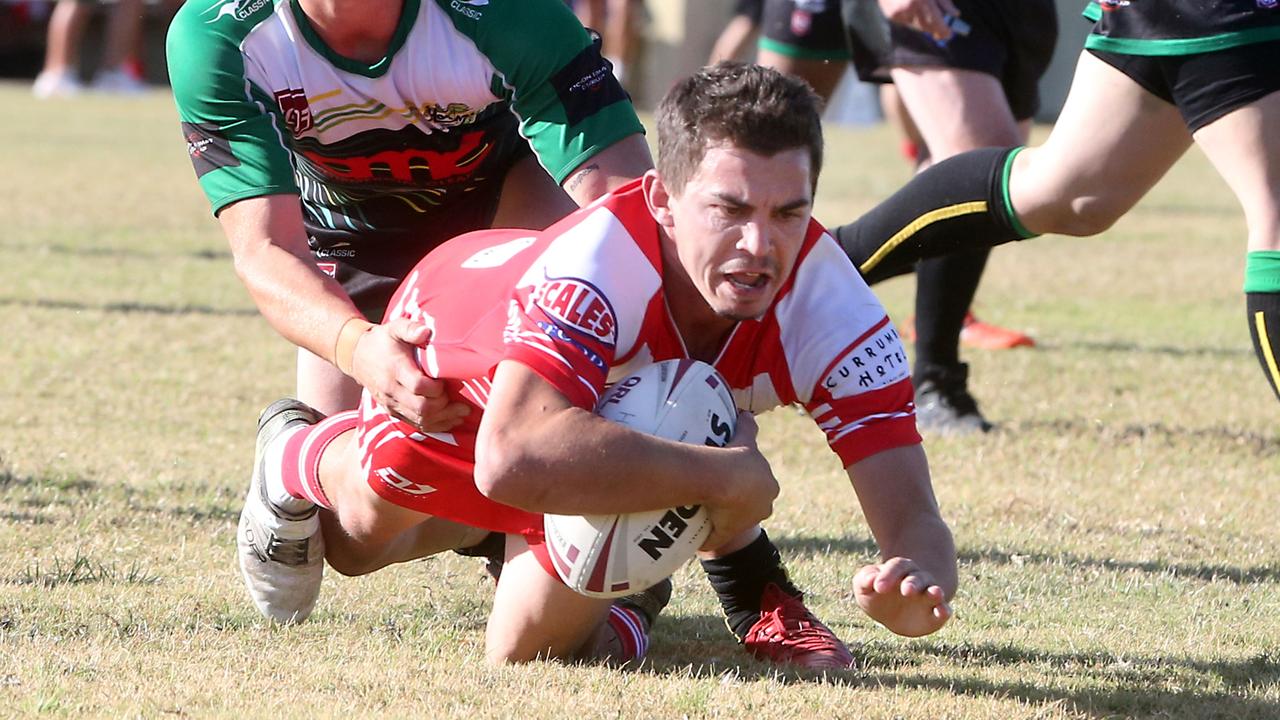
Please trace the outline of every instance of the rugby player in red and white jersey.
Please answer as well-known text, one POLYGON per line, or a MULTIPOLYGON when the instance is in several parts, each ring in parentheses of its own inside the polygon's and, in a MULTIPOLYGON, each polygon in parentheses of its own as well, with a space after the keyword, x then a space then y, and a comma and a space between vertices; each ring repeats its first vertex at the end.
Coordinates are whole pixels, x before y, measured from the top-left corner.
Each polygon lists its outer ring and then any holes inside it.
MULTIPOLYGON (((260 419, 259 457, 248 502, 281 491, 322 506, 324 559, 343 574, 364 574, 395 563, 475 543, 491 531, 506 533, 506 553, 485 638, 491 662, 524 662, 538 657, 635 659, 643 655, 659 604, 651 606, 581 597, 560 583, 541 549, 541 513, 621 513, 692 504, 706 506, 715 527, 703 550, 711 563, 768 541, 757 524, 770 514, 778 483, 756 444, 754 414, 788 403, 803 404, 841 458, 883 558, 855 572, 855 600, 868 615, 900 635, 925 635, 945 625, 957 580, 954 543, 938 509, 914 417, 908 368, 897 332, 842 251, 809 214, 823 150, 817 102, 806 84, 765 68, 726 63, 700 72, 671 89, 658 110, 659 167, 543 231, 481 231, 452 240, 426 256, 393 297, 389 316, 424 323, 433 332, 418 358, 425 372, 441 381, 450 399, 476 409, 448 433, 425 433, 397 418, 366 394, 359 410, 323 418, 297 401, 278 401, 260 419), (592 409, 607 383, 645 363, 679 356, 710 362, 726 377, 741 411, 737 434, 726 449, 679 444, 633 431, 595 416, 592 409)), ((247 572, 251 594, 264 614, 287 621, 311 612, 321 580, 254 585, 253 579, 285 575, 247 572)), ((269 564, 290 552, 319 567, 318 541, 280 518, 241 551, 241 563, 269 564)), ((772 621, 800 620, 796 652, 804 652, 805 634, 830 635, 793 594, 769 585, 776 598, 772 621)), ((763 636, 778 630, 763 616, 751 631, 763 636)), ((846 650, 828 657, 831 668, 853 662, 846 650)))

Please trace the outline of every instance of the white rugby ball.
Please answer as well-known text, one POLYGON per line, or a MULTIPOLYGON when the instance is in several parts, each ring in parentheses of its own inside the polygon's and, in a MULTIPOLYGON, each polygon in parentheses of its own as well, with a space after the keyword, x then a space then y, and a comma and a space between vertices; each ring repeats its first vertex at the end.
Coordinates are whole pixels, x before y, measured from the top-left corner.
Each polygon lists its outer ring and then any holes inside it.
MULTIPOLYGON (((591 597, 612 598, 639 592, 665 579, 693 556, 712 531, 708 515, 699 505, 616 515, 569 516, 548 514, 544 516, 546 544, 551 560, 563 582, 575 591, 591 597)), ((732 438, 736 425, 737 409, 726 382, 712 366, 695 360, 679 359, 651 364, 611 386, 595 409, 598 415, 642 432, 686 443, 723 446, 732 438)))

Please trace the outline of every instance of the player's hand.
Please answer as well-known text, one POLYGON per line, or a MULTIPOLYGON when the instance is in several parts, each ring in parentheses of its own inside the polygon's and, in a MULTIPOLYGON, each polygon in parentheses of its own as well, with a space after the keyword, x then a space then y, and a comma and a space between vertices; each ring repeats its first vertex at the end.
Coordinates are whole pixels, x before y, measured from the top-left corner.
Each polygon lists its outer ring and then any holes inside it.
POLYGON ((959 17, 960 13, 951 0, 879 0, 880 7, 885 16, 892 22, 924 32, 940 42, 949 40, 953 33, 946 21, 946 16, 959 17))
POLYGON ((470 413, 471 407, 461 402, 450 403, 441 382, 424 374, 415 360, 416 348, 424 346, 430 337, 430 329, 420 323, 415 323, 405 318, 398 318, 385 324, 375 326, 363 335, 356 344, 352 358, 353 377, 369 391, 374 400, 388 409, 390 413, 425 432, 443 432, 453 429, 470 413))
POLYGON ((942 588, 936 584, 931 574, 908 558, 896 557, 882 563, 863 566, 854 577, 854 592, 857 603, 870 617, 899 635, 917 637, 935 632, 948 621, 952 613, 942 588))
POLYGON ((768 517, 772 513, 773 501, 778 495, 779 487, 768 462, 757 446, 758 428, 751 413, 740 411, 733 439, 725 446, 729 460, 725 467, 726 477, 733 478, 726 497, 720 502, 705 505, 712 525, 712 532, 700 549, 704 551, 714 551, 739 535, 768 517))

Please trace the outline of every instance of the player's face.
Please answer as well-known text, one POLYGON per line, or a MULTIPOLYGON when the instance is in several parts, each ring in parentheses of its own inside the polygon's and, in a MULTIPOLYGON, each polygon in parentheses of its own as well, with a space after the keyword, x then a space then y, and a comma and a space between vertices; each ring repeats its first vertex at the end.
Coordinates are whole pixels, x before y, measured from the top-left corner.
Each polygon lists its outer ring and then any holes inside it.
POLYGON ((756 318, 765 313, 793 268, 813 210, 809 150, 800 148, 765 156, 724 144, 709 147, 698 169, 679 194, 670 198, 671 223, 666 232, 672 237, 679 262, 694 287, 718 316, 736 321, 756 318))

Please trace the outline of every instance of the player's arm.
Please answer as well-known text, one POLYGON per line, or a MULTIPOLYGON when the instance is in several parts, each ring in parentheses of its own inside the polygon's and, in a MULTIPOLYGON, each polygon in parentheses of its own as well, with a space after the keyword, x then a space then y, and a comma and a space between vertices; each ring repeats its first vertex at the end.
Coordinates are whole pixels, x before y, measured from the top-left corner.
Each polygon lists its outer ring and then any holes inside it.
POLYGON ((581 207, 601 196, 642 175, 654 166, 647 143, 642 134, 632 134, 621 139, 594 155, 570 173, 562 184, 565 191, 581 207))
POLYGON ((914 444, 882 451, 851 464, 846 470, 880 550, 881 562, 862 567, 855 576, 854 586, 856 601, 868 615, 897 634, 914 637, 929 634, 941 628, 951 616, 949 602, 957 587, 956 553, 951 533, 940 514, 931 483, 927 460, 922 445, 914 444))
POLYGON ((232 251, 235 270, 267 322, 288 340, 333 363, 367 389, 395 414, 420 427, 426 418, 429 430, 448 430, 458 423, 466 409, 462 404, 447 406, 441 383, 425 376, 414 360, 414 347, 423 344, 429 335, 425 326, 402 319, 383 325, 370 325, 336 281, 319 271, 306 243, 298 196, 279 194, 243 199, 224 207, 217 215, 232 251))
POLYGON ((534 512, 566 514, 613 514, 701 504, 709 511, 715 529, 706 546, 715 547, 769 515, 779 488, 768 464, 755 445, 755 425, 748 414, 741 414, 734 440, 726 449, 679 443, 640 433, 574 405, 567 396, 529 367, 517 361, 505 360, 498 365, 477 438, 475 476, 478 489, 493 500, 534 512))

